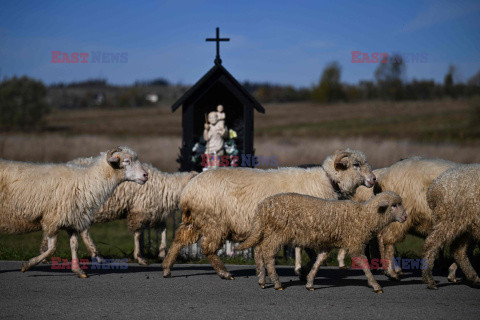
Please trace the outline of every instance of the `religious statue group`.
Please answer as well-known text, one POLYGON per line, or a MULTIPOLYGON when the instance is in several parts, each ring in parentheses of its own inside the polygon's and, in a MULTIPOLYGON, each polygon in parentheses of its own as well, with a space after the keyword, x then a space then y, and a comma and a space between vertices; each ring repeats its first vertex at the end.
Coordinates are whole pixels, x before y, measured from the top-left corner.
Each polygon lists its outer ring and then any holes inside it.
POLYGON ((232 147, 232 138, 236 137, 236 133, 225 125, 226 117, 223 106, 222 105, 218 105, 215 111, 208 112, 207 121, 204 125, 203 137, 206 143, 204 154, 213 160, 209 162, 209 165, 204 167, 203 170, 207 170, 213 168, 218 167, 221 156, 229 156, 233 153, 231 149, 237 148, 234 143, 232 147), (229 143, 225 142, 230 139, 229 143))

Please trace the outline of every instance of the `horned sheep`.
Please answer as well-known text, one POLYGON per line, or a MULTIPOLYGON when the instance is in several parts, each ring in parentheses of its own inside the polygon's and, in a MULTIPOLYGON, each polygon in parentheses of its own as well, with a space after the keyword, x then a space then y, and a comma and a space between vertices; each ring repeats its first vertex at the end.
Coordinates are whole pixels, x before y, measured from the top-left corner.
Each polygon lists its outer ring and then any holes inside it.
MULTIPOLYGON (((134 235, 134 258, 142 265, 147 265, 147 260, 141 255, 140 244, 140 239, 142 231, 145 227, 149 227, 161 230, 161 243, 159 249, 159 258, 164 259, 166 252, 166 228, 165 221, 169 214, 178 208, 181 193, 186 184, 197 174, 195 173, 184 172, 172 173, 165 173, 159 170, 152 165, 143 163, 143 166, 147 172, 149 177, 148 183, 142 186, 132 182, 128 182, 121 184, 95 215, 94 223, 103 223, 121 219, 126 219, 128 228, 134 235)), ((93 258, 99 259, 98 252, 87 228, 81 234, 83 240, 88 250, 93 258)), ((69 162, 70 165, 83 166, 89 166, 93 160, 92 158, 79 158, 69 162)))
MULTIPOLYGON (((268 275, 274 284, 274 289, 282 290, 282 285, 275 270, 275 257, 282 246, 289 245, 312 248, 317 252, 318 258, 307 277, 306 289, 313 290, 313 283, 316 273, 331 249, 340 247, 345 248, 353 257, 360 257, 363 261, 367 261, 364 253, 366 243, 376 234, 386 226, 395 221, 404 222, 407 217, 402 204, 402 199, 395 193, 387 191, 377 195, 366 202, 360 203, 350 200, 327 200, 294 193, 279 194, 267 198, 258 205, 251 234, 236 250, 243 250, 255 245, 255 259, 260 286, 265 287, 265 279, 264 262, 268 271, 268 275)), ((368 280, 369 285, 373 287, 375 292, 383 292, 381 287, 374 278, 367 264, 362 262, 362 268, 368 280)))
POLYGON ((78 234, 90 226, 94 218, 94 214, 114 191, 117 186, 125 181, 133 181, 143 185, 148 179, 148 175, 141 165, 135 152, 127 147, 118 147, 100 155, 90 166, 84 168, 68 166, 64 164, 37 164, 4 160, 0 160, 0 233, 19 234, 42 230, 47 236, 48 249, 43 253, 23 264, 22 273, 50 256, 56 251, 58 232, 63 229, 68 231, 72 256, 72 271, 84 279, 86 275, 78 264, 78 234))
POLYGON ((446 171, 432 182, 427 192, 427 201, 430 208, 433 212, 434 222, 433 230, 425 240, 423 258, 427 265, 423 272, 423 279, 429 289, 437 289, 432 272, 435 256, 439 249, 450 244, 450 249, 456 262, 466 276, 467 280, 478 286, 480 285, 480 279, 471 264, 467 255, 467 247, 471 240, 480 240, 480 187, 480 164, 458 165, 446 171))
POLYGON ((345 149, 327 157, 322 167, 306 169, 294 168, 284 168, 265 170, 246 168, 223 168, 207 171, 193 178, 183 191, 180 201, 180 207, 183 212, 182 218, 183 222, 176 232, 175 238, 163 263, 163 274, 165 278, 171 276, 170 270, 179 252, 182 247, 196 242, 203 235, 201 248, 220 277, 224 279, 233 279, 216 254, 222 243, 228 239, 236 242, 244 240, 251 230, 256 207, 260 201, 271 195, 286 192, 295 192, 330 199, 337 199, 341 197, 351 197, 359 185, 373 186, 375 178, 364 154, 357 150, 345 149))

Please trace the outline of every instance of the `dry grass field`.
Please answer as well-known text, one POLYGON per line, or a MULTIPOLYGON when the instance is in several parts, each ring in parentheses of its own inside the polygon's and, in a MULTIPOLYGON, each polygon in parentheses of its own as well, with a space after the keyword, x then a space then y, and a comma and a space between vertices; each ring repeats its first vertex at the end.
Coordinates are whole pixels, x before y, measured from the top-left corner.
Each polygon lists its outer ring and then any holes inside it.
MULTIPOLYGON (((472 122, 475 110, 469 100, 440 100, 442 101, 392 102, 377 101, 352 104, 319 105, 308 103, 269 104, 265 106, 266 114, 255 114, 255 141, 256 155, 278 156, 280 166, 321 162, 331 151, 348 146, 363 150, 375 167, 387 166, 400 159, 415 155, 444 158, 460 162, 480 162, 480 137, 478 124, 472 122)), ((111 110, 87 109, 83 110, 56 111, 48 116, 42 129, 36 132, 0 134, 0 157, 13 160, 64 162, 79 156, 94 155, 115 145, 128 145, 137 150, 143 161, 150 162, 165 171, 175 171, 178 167, 176 161, 181 139, 181 112, 171 113, 169 105, 160 107, 111 110)))
MULTIPOLYGON (((321 163, 326 156, 337 149, 348 147, 363 150, 374 167, 387 166, 401 159, 417 155, 427 157, 438 157, 464 163, 480 162, 480 126, 474 121, 480 108, 468 100, 443 100, 439 101, 393 102, 378 101, 346 104, 322 105, 307 103, 266 104, 266 114, 255 114, 255 146, 257 155, 278 156, 280 166, 292 166, 309 163, 321 163)), ((128 145, 137 151, 142 161, 150 162, 162 170, 172 172, 179 168, 176 162, 181 140, 181 111, 172 114, 169 106, 145 108, 104 110, 95 109, 55 111, 48 115, 41 130, 33 132, 13 132, 0 134, 0 158, 25 161, 54 162, 65 162, 77 157, 95 155, 117 145, 128 145)), ((111 224, 94 226, 92 232, 94 238, 99 244, 100 251, 108 255, 121 257, 131 254, 133 247, 132 237, 127 231, 124 222, 115 222, 111 224)), ((39 232, 30 235, 14 236, 0 235, 0 259, 26 259, 36 255, 39 232)), ((402 254, 420 255, 422 242, 411 236, 398 248, 402 254)), ((57 255, 65 257, 70 255, 65 237, 60 244, 57 255)), ((86 250, 81 246, 80 255, 86 257, 86 250)))

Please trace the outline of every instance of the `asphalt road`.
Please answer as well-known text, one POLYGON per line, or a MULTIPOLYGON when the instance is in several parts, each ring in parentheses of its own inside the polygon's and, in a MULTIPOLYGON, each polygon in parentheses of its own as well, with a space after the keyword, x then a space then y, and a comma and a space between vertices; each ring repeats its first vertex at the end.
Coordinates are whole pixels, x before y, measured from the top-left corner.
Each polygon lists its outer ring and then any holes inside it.
POLYGON ((462 281, 454 284, 448 283, 446 277, 436 276, 439 286, 437 291, 428 290, 421 280, 420 273, 406 274, 401 282, 393 282, 378 273, 375 277, 384 290, 384 294, 376 294, 367 285, 367 281, 361 270, 351 270, 341 271, 334 267, 322 267, 315 282, 315 291, 307 291, 302 283, 293 275, 293 267, 281 266, 277 268, 280 278, 285 287, 285 291, 275 291, 270 285, 264 290, 258 286, 253 266, 226 266, 236 278, 231 281, 221 280, 209 265, 176 265, 172 270, 173 278, 167 279, 162 278, 160 265, 141 266, 129 263, 127 270, 88 270, 89 277, 81 280, 68 270, 53 270, 47 265, 40 265, 24 273, 20 272, 21 262, 0 262, 0 318, 11 319, 17 318, 58 319, 67 317, 71 319, 125 318, 192 319, 291 319, 304 318, 341 319, 358 318, 368 319, 449 318, 478 319, 480 312, 480 289, 469 287, 462 281))

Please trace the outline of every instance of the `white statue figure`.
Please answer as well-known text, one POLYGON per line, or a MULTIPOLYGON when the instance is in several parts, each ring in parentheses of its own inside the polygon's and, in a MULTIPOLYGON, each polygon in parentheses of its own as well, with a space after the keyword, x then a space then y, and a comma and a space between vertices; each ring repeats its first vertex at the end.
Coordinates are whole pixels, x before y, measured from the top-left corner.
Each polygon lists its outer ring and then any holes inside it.
POLYGON ((223 111, 223 105, 218 105, 217 108, 217 113, 216 111, 217 117, 217 121, 219 126, 223 126, 225 129, 225 131, 227 131, 227 127, 225 125, 225 119, 226 117, 224 112, 223 111))
POLYGON ((219 105, 217 108, 217 111, 213 111, 208 114, 208 123, 205 123, 203 137, 206 142, 206 146, 205 153, 210 156, 216 156, 220 157, 224 155, 224 138, 228 138, 228 131, 225 125, 225 114, 223 111, 223 106, 219 105))

